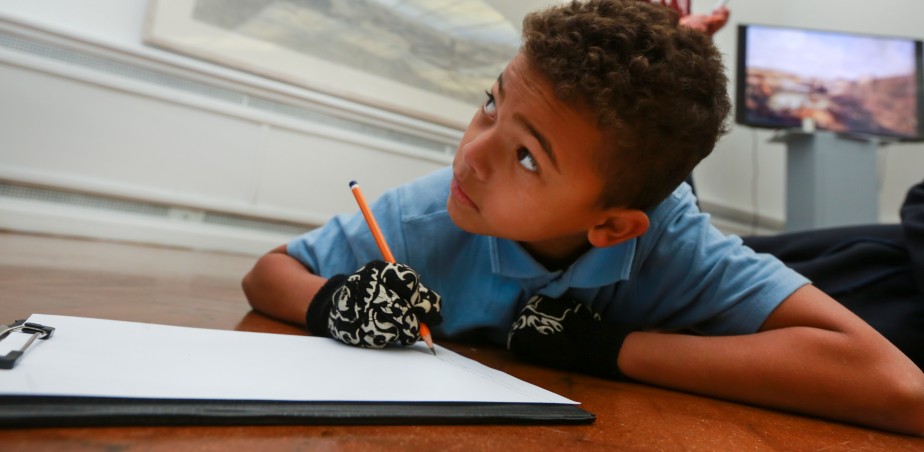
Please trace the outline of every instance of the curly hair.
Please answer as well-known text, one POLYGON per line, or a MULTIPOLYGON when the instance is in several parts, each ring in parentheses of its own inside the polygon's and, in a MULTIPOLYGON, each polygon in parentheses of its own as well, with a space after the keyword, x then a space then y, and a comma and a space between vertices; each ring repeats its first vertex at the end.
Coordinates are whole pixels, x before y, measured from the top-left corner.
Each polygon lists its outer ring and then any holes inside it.
POLYGON ((635 0, 576 0, 571 3, 532 13, 524 18, 522 51, 533 66, 551 82, 559 99, 579 108, 589 108, 605 137, 613 143, 598 156, 596 163, 607 186, 600 201, 606 207, 620 206, 642 210, 653 208, 671 193, 702 159, 710 153, 720 137, 728 132, 726 121, 730 108, 724 64, 720 54, 706 34, 680 25, 678 13, 663 6, 635 0))

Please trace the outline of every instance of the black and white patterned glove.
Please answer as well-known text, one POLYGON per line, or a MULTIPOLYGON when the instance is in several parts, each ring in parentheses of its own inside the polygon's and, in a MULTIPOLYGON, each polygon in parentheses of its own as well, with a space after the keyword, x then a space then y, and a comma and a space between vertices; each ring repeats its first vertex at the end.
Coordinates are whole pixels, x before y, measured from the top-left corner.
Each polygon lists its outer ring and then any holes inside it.
POLYGON ((351 275, 338 275, 331 277, 313 298, 306 315, 307 328, 313 335, 333 337, 347 344, 371 348, 382 348, 393 343, 408 345, 415 343, 420 337, 419 324, 424 321, 428 326, 438 325, 442 320, 440 313, 440 296, 420 283, 418 274, 408 266, 376 260, 368 263, 351 275))
POLYGON ((628 378, 618 368, 618 355, 624 340, 629 334, 637 329, 629 325, 609 324, 602 321, 601 317, 574 299, 554 299, 535 294, 527 303, 514 323, 508 335, 507 348, 520 358, 540 364, 567 370, 577 371, 603 377, 623 380, 628 378))

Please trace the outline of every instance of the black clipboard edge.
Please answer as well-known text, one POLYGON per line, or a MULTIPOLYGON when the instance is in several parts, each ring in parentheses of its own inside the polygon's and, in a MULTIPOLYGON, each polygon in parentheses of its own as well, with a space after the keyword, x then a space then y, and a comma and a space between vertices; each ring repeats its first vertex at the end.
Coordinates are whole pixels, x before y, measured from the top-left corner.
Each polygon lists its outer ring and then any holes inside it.
POLYGON ((590 424, 596 420, 593 414, 574 405, 564 404, 477 403, 401 402, 311 402, 211 400, 24 396, 0 396, 0 427, 9 428, 116 426, 258 425, 428 425, 499 424, 590 424))

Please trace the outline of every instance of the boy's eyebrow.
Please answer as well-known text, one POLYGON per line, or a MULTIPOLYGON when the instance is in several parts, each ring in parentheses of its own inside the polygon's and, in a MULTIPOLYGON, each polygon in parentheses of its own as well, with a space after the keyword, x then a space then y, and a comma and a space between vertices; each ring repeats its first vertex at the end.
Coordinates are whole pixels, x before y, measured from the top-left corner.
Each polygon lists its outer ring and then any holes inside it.
MULTIPOLYGON (((521 123, 540 144, 544 152, 545 152, 555 168, 558 169, 557 160, 551 146, 551 144, 545 136, 541 133, 525 118, 519 114, 515 114, 514 119, 521 123)), ((499 98, 505 97, 505 93, 503 79, 503 72, 497 78, 499 98)))

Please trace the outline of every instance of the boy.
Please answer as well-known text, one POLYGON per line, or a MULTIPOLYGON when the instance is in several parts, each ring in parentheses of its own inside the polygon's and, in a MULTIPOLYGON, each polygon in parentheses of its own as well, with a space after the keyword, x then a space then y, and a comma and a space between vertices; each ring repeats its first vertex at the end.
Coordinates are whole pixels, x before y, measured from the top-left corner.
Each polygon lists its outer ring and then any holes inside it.
POLYGON ((506 346, 524 359, 610 378, 626 378, 692 392, 919 435, 924 434, 924 374, 897 349, 859 319, 771 256, 754 254, 736 238, 722 237, 697 210, 684 178, 725 132, 724 121, 730 107, 721 57, 705 34, 678 25, 678 16, 667 8, 633 0, 590 0, 531 14, 524 21, 523 48, 498 78, 464 134, 451 167, 390 191, 375 203, 373 211, 400 265, 385 264, 361 215, 343 216, 261 257, 242 283, 254 309, 350 344, 376 347, 418 340, 421 320, 431 326, 437 338, 481 337, 506 346))

